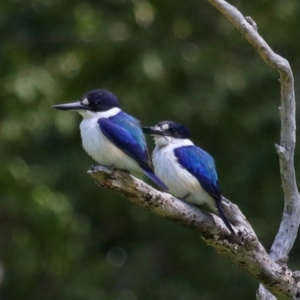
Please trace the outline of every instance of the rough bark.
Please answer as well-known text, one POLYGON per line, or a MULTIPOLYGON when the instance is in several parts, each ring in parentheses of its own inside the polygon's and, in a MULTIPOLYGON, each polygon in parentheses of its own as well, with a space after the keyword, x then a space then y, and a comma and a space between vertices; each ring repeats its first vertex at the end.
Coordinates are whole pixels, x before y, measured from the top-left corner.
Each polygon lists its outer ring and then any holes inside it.
POLYGON ((103 166, 92 167, 88 172, 96 181, 99 186, 114 190, 128 198, 131 202, 144 207, 154 213, 166 218, 174 221, 197 232, 207 244, 211 246, 221 255, 227 258, 231 263, 244 269, 257 280, 261 283, 272 293, 281 299, 299 299, 300 295, 300 289, 297 285, 298 280, 298 276, 288 269, 285 264, 280 264, 271 259, 257 238, 251 226, 237 206, 226 199, 223 199, 224 209, 226 214, 230 220, 236 233, 236 236, 231 235, 227 228, 220 218, 213 214, 203 212, 194 206, 179 200, 167 193, 159 192, 144 182, 122 171, 117 170, 113 171, 103 166))

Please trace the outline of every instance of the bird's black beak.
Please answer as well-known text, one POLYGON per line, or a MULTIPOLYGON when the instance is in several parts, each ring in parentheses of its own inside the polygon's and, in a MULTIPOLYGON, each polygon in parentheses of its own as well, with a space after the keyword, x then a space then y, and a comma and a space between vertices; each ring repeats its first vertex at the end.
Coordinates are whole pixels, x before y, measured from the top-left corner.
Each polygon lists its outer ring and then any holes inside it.
POLYGON ((165 136, 166 134, 163 130, 158 127, 142 127, 143 132, 146 134, 152 135, 156 135, 165 136))
POLYGON ((88 108, 89 107, 82 105, 79 101, 77 102, 76 102, 64 104, 53 105, 52 108, 54 108, 62 110, 71 110, 69 111, 87 110, 88 108))

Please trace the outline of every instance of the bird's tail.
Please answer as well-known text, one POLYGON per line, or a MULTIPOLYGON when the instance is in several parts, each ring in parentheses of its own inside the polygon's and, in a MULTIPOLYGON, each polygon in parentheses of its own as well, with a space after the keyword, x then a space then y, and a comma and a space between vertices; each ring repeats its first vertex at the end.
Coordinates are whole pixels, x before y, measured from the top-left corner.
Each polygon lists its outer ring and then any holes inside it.
POLYGON ((147 169, 143 167, 141 167, 144 172, 158 187, 165 192, 168 192, 169 189, 168 188, 154 173, 154 172, 147 169))
POLYGON ((216 206, 218 210, 220 216, 223 221, 229 230, 234 236, 235 234, 235 232, 234 232, 230 223, 225 215, 224 211, 223 210, 221 200, 216 200, 218 201, 214 201, 216 202, 216 206))

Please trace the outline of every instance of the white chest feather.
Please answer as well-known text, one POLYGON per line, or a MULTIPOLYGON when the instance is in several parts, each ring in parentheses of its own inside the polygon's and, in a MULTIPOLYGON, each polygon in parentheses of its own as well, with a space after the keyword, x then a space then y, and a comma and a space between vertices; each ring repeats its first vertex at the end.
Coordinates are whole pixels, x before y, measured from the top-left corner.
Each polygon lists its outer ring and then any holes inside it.
MULTIPOLYGON (((174 150, 178 145, 174 144, 170 144, 162 147, 157 146, 153 153, 153 161, 155 172, 160 179, 169 187, 171 193, 178 198, 182 198, 189 194, 190 196, 186 198, 186 201, 200 205, 205 203, 214 209, 215 205, 214 201, 209 195, 202 187, 197 179, 189 172, 180 165, 175 157, 174 150)), ((181 146, 193 145, 193 143, 189 140, 181 140, 181 146)))
POLYGON ((98 123, 98 118, 108 118, 120 112, 120 108, 114 108, 106 112, 97 113, 89 112, 83 112, 81 113, 84 118, 80 125, 80 131, 82 140, 82 144, 84 149, 94 160, 100 164, 107 166, 113 166, 119 169, 125 169, 131 171, 131 170, 140 172, 140 168, 136 162, 124 152, 117 147, 102 133, 98 123))

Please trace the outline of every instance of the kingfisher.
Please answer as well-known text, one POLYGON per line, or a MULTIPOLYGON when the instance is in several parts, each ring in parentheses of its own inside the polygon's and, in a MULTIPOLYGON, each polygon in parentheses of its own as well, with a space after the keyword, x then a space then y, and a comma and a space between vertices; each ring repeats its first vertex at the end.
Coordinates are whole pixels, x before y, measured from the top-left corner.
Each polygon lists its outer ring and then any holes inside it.
POLYGON ((222 206, 222 197, 214 160, 206 151, 195 145, 191 140, 189 131, 184 125, 171 121, 163 121, 152 127, 142 127, 144 133, 153 135, 156 147, 153 152, 152 158, 155 172, 169 188, 171 194, 180 199, 198 205, 207 204, 213 211, 217 211, 225 224, 232 234, 235 235, 231 225, 224 213, 222 206))
POLYGON ((55 105, 51 108, 76 112, 84 118, 80 124, 80 131, 84 150, 98 163, 107 167, 130 171, 135 171, 146 174, 152 181, 164 191, 168 191, 168 187, 155 175, 146 144, 144 135, 138 120, 121 110, 118 98, 114 94, 107 90, 103 89, 96 89, 89 92, 85 95, 79 101, 71 103, 55 105))

